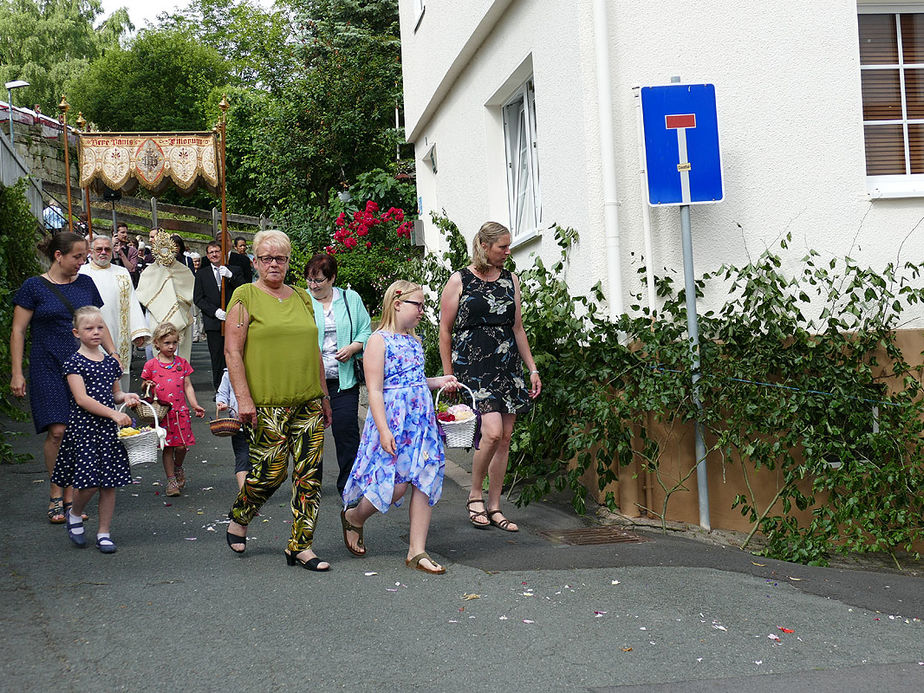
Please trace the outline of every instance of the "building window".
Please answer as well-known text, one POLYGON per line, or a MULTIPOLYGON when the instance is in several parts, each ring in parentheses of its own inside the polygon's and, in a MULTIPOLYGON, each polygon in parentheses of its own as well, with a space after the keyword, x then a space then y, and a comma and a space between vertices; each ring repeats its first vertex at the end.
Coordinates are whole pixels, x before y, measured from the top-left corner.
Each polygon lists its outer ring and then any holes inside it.
POLYGON ((866 169, 870 191, 884 196, 924 195, 924 13, 874 13, 865 11, 858 16, 866 169))
POLYGON ((539 168, 537 159, 536 124, 533 82, 529 80, 503 105, 503 114, 507 169, 507 184, 512 236, 514 240, 535 232, 541 220, 541 212, 539 178, 539 168))

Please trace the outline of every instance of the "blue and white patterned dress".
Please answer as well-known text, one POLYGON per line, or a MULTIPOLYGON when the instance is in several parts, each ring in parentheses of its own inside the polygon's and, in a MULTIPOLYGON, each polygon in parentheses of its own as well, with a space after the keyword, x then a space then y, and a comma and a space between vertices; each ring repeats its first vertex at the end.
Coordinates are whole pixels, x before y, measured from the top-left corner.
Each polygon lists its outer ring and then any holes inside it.
POLYGON ((349 505, 364 496, 382 513, 390 508, 395 484, 411 483, 427 495, 431 506, 440 499, 443 484, 445 461, 443 444, 438 432, 432 397, 426 383, 424 368, 424 352, 419 339, 413 336, 379 331, 385 343, 384 376, 383 393, 387 424, 395 438, 397 456, 393 457, 381 449, 379 434, 370 409, 367 413, 358 453, 343 494, 344 505, 349 505))
MULTIPOLYGON (((62 487, 72 486, 79 489, 88 488, 117 488, 131 483, 130 465, 126 449, 118 439, 118 425, 111 419, 93 414, 79 406, 71 395, 67 426, 58 455, 51 480, 62 487)), ((65 361, 63 371, 65 375, 76 374, 82 376, 87 394, 96 401, 110 408, 114 408, 113 385, 122 376, 122 370, 115 359, 107 355, 100 361, 91 361, 78 352, 65 361)))

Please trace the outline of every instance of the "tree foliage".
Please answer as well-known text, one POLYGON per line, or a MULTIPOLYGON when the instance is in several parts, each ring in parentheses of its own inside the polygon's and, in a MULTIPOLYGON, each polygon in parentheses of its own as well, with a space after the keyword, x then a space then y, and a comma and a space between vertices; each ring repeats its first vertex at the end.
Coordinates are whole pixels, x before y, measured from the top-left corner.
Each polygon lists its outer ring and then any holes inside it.
POLYGON ((29 87, 16 90, 16 102, 21 105, 39 104, 45 114, 58 114, 57 106, 70 81, 82 74, 89 64, 110 50, 118 48, 133 29, 125 9, 121 8, 94 25, 103 13, 101 0, 0 0, 0 82, 22 79, 30 83, 29 87))
POLYGON ((73 106, 101 130, 122 131, 172 131, 212 129, 213 124, 206 119, 206 106, 213 87, 226 84, 229 78, 229 67, 215 49, 203 44, 187 34, 174 30, 142 30, 128 49, 111 50, 95 62, 73 84, 69 98, 73 106))
POLYGON ((277 93, 288 78, 292 68, 291 26, 286 11, 266 9, 253 0, 192 0, 186 7, 171 14, 159 15, 159 29, 184 33, 215 49, 229 63, 231 80, 234 85, 255 91, 266 90, 277 93))
POLYGON ((325 204, 331 189, 349 186, 361 172, 392 166, 399 138, 394 123, 396 106, 401 100, 400 46, 397 1, 387 0, 337 2, 333 0, 294 0, 289 4, 294 14, 294 68, 267 120, 264 198, 284 207, 309 203, 325 204))

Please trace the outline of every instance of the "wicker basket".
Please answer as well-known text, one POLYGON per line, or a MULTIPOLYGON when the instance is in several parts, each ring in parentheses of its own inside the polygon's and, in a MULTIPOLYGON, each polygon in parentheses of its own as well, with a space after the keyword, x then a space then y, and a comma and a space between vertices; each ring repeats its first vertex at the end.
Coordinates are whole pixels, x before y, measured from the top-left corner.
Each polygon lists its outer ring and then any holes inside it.
MULTIPOLYGON (((163 420, 171 409, 171 405, 158 402, 155 398, 152 403, 142 399, 140 404, 130 408, 140 425, 147 425, 156 428, 158 420, 163 420)), ((151 397, 151 383, 145 383, 143 390, 143 397, 151 397)))
POLYGON ((209 422, 210 431, 214 436, 225 437, 232 436, 238 433, 242 427, 242 423, 240 419, 230 417, 218 418, 218 410, 216 406, 216 418, 209 422))
MULTIPOLYGON (((471 407, 476 415, 468 420, 451 422, 437 421, 445 442, 445 446, 449 448, 471 448, 474 443, 479 418, 475 404, 474 395, 470 388, 459 382, 459 387, 467 391, 471 399, 471 407)), ((440 395, 445 388, 440 388, 436 395, 436 405, 438 408, 440 395)))
MULTIPOLYGON (((131 409, 142 409, 145 405, 150 408, 148 415, 153 421, 153 429, 131 436, 118 438, 128 452, 129 461, 131 465, 145 464, 157 461, 157 453, 161 446, 158 430, 159 420, 154 406, 142 400, 141 404, 131 409)), ((124 411, 125 404, 119 406, 119 411, 124 411)))

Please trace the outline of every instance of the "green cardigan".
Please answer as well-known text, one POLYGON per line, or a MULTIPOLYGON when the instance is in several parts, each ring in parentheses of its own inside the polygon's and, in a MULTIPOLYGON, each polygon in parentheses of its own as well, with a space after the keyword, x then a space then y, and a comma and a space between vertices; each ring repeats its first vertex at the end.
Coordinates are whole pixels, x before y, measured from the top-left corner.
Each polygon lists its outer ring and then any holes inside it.
MULTIPOLYGON (((337 329, 337 348, 340 349, 355 341, 362 343, 364 347, 371 334, 371 319, 358 293, 350 289, 341 289, 335 286, 332 307, 337 329), (349 318, 347 311, 346 304, 349 304, 349 318)), ((344 390, 353 387, 356 383, 354 372, 354 358, 339 364, 339 389, 344 390)), ((312 297, 312 302, 318 326, 318 343, 319 349, 323 348, 324 330, 324 310, 322 304, 312 297)))

